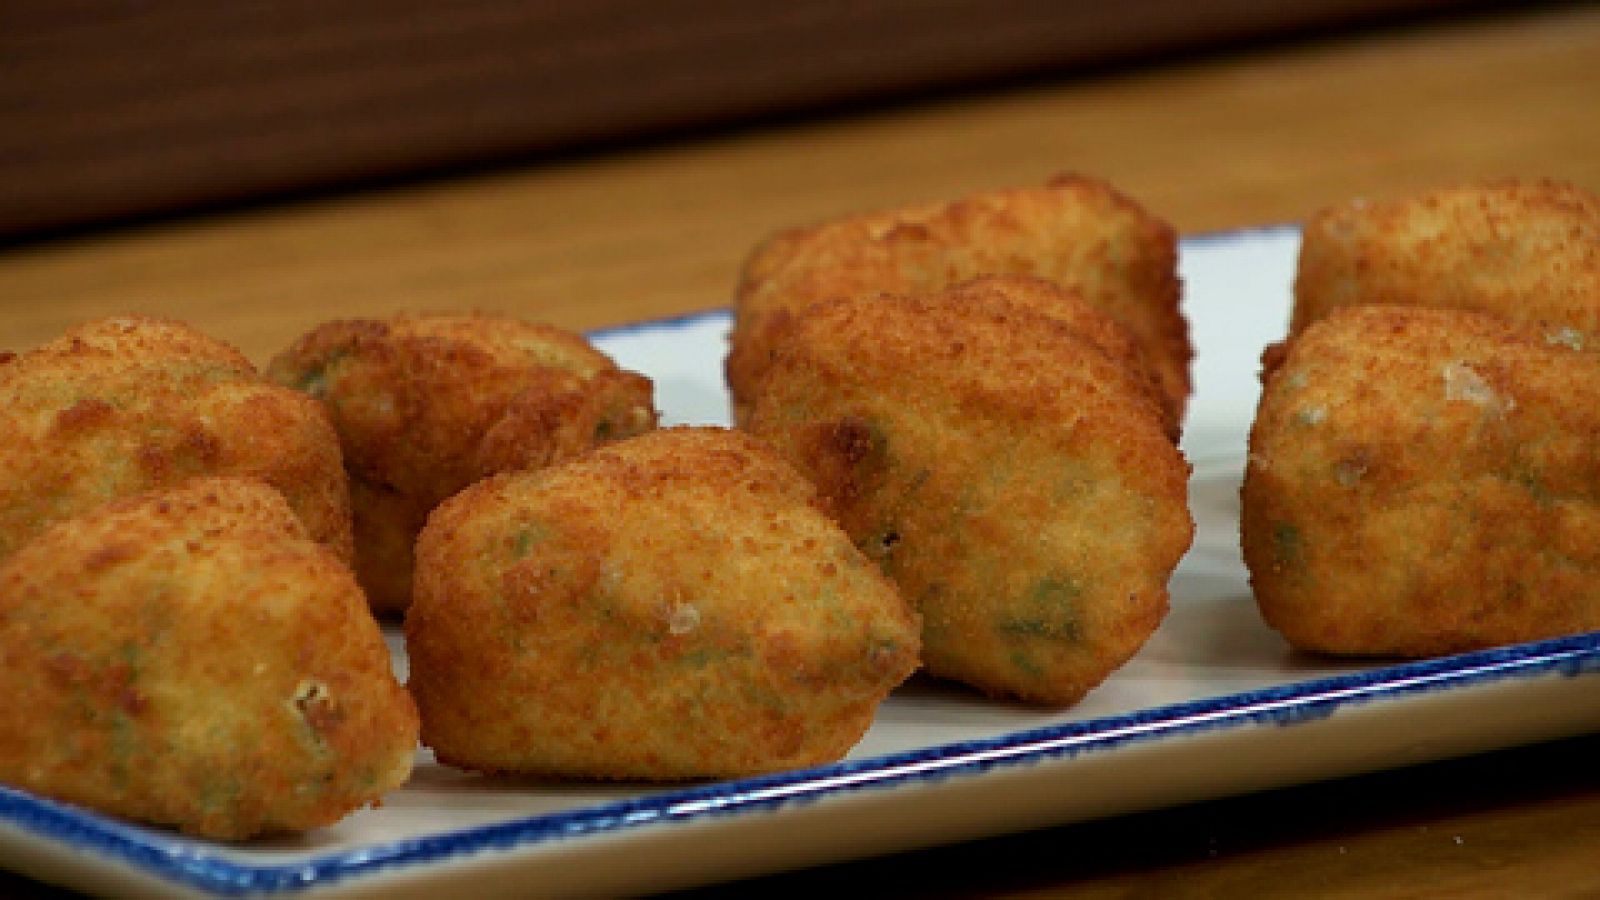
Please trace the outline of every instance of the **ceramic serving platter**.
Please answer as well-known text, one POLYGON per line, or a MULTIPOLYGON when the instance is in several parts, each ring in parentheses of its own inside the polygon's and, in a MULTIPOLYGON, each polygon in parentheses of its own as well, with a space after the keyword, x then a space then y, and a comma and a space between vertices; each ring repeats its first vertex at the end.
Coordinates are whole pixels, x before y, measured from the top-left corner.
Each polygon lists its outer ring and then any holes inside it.
MULTIPOLYGON (((1600 730, 1600 633, 1400 665, 1345 664, 1296 655, 1260 621, 1237 549, 1237 497, 1262 348, 1283 335, 1299 233, 1286 227, 1196 237, 1181 245, 1186 308, 1197 349, 1195 383, 1183 448, 1195 467, 1190 496, 1198 537, 1172 580, 1172 613, 1140 653, 1078 706, 1056 712, 989 700, 956 687, 916 678, 888 699, 860 746, 838 764, 761 778, 677 786, 575 783, 475 776, 441 767, 420 750, 413 779, 382 805, 308 835, 225 846, 144 828, 0 787, 0 866, 83 891, 161 897, 271 894, 322 897, 549 896, 656 891, 1176 804, 1600 730)), ((729 320, 723 310, 598 333, 595 341, 622 364, 652 376, 668 423, 727 423, 727 400, 720 372, 729 320)), ((398 668, 406 664, 397 633, 390 635, 398 668)))

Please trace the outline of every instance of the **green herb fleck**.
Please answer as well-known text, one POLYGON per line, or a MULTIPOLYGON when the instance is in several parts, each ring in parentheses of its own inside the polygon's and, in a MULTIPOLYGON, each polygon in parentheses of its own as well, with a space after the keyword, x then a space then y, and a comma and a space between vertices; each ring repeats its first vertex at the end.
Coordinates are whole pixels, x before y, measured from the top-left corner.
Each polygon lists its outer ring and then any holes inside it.
POLYGON ((511 537, 511 548, 514 558, 520 559, 527 557, 535 545, 547 539, 549 535, 546 529, 536 524, 529 524, 518 529, 511 537))
POLYGON ((316 362, 298 376, 293 383, 295 388, 316 397, 323 397, 327 393, 331 380, 331 370, 349 354, 341 349, 316 362))
POLYGON ((1010 660, 1013 666, 1020 671, 1032 677, 1039 677, 1043 675, 1043 669, 1030 657, 1021 651, 1013 651, 1010 655, 1010 660))
POLYGON ((1075 641, 1081 638, 1076 603, 1082 592, 1082 587, 1076 579, 1069 576, 1046 576, 1034 584, 1024 597, 1015 614, 1003 620, 997 627, 1005 635, 1063 641, 1075 641))
POLYGON ((1298 567, 1303 563, 1303 541, 1300 529, 1292 523, 1279 522, 1275 525, 1273 531, 1273 546, 1276 559, 1285 566, 1298 567))
POLYGON ((1555 496, 1540 476, 1537 471, 1524 465, 1518 465, 1512 473, 1512 480, 1521 488, 1528 493, 1531 499, 1538 505, 1542 507, 1550 506, 1555 501, 1555 496))

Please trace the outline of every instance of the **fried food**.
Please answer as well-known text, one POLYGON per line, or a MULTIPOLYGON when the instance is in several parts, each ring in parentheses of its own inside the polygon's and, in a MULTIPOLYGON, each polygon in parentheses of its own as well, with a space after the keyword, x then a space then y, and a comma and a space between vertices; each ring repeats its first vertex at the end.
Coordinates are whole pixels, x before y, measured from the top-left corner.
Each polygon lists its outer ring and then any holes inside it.
POLYGON ((917 666, 918 620, 878 571, 814 505, 814 488, 752 437, 716 428, 673 428, 612 444, 581 460, 544 470, 496 475, 469 488, 436 509, 418 542, 416 595, 405 621, 413 690, 423 717, 423 740, 444 763, 474 770, 608 778, 671 779, 746 775, 827 762, 841 757, 866 732, 879 702, 917 666))
POLYGON ((1567 341, 1592 344, 1600 334, 1600 198, 1578 186, 1550 181, 1509 180, 1446 188, 1390 202, 1355 201, 1320 211, 1306 223, 1298 266, 1291 332, 1297 334, 1336 308, 1365 303, 1453 307, 1495 313, 1513 320, 1568 328, 1567 341))
POLYGON ((268 383, 236 349, 173 320, 131 315, 91 321, 23 355, 6 355, 0 366, 0 559, 17 550, 49 523, 90 510, 111 500, 213 473, 258 477, 283 493, 313 537, 347 560, 351 557, 351 524, 348 491, 336 436, 324 410, 302 395, 268 383))
POLYGON ((227 840, 327 825, 403 783, 409 773, 419 729, 415 708, 392 672, 387 647, 348 569, 327 547, 314 542, 278 492, 253 478, 198 478, 179 487, 118 500, 75 518, 58 520, 0 564, 0 758, 0 782, 142 822, 173 826, 194 835, 227 840))
POLYGON ((1160 384, 1167 418, 1175 425, 1181 422, 1190 387, 1189 364, 1192 355, 1187 324, 1179 307, 1180 284, 1176 274, 1176 235, 1172 228, 1100 180, 1066 174, 1041 187, 980 193, 949 204, 914 207, 855 216, 811 227, 780 232, 759 245, 745 263, 734 302, 735 324, 726 373, 741 424, 760 376, 775 351, 770 332, 817 301, 842 297, 932 293, 987 273, 1033 275, 1065 286, 1130 330, 1160 384))
POLYGON ((957 289, 928 297, 893 296, 821 302, 786 324, 751 402, 747 427, 817 483, 827 509, 923 614, 923 665, 932 674, 963 681, 990 693, 1060 706, 1078 700, 1136 652, 1166 614, 1168 578, 1194 535, 1186 497, 1187 464, 1166 434, 1162 411, 1151 396, 1147 375, 1107 353, 1085 330, 1008 298, 990 282, 988 290, 957 289))
MULTIPOLYGON (((1134 335, 1123 325, 1083 299, 1079 293, 1042 278, 1017 275, 988 275, 958 283, 941 292, 948 302, 969 304, 1020 305, 1062 323, 1091 343, 1129 375, 1132 388, 1143 393, 1160 412, 1169 437, 1176 441, 1180 436, 1181 422, 1173 416, 1160 382, 1134 335)), ((782 331, 775 331, 774 342, 783 341, 782 331)))
POLYGON ((340 436, 350 477, 355 519, 357 576, 376 611, 398 613, 410 602, 413 544, 429 512, 443 500, 482 477, 495 472, 545 466, 576 457, 605 442, 636 434, 656 425, 651 382, 642 376, 621 370, 579 335, 555 327, 487 314, 434 314, 331 322, 312 330, 269 364, 269 377, 324 401, 340 436))
POLYGON ((1334 311, 1270 354, 1242 492, 1241 542, 1263 617, 1296 647, 1324 653, 1419 656, 1441 654, 1600 628, 1600 395, 1600 359, 1574 350, 1546 331, 1463 310, 1369 306, 1334 311))

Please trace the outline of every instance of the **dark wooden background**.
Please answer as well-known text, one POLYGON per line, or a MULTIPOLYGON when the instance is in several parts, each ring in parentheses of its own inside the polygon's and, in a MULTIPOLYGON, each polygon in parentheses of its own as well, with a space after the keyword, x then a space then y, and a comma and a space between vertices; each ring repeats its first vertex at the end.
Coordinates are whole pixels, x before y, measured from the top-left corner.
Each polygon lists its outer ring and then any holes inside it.
POLYGON ((5 0, 0 3, 0 238, 34 235, 70 226, 505 161, 623 139, 1086 66, 1291 32, 1474 5, 1456 0, 1121 0, 814 0, 789 4, 721 0, 549 0, 217 2, 213 0, 5 0))

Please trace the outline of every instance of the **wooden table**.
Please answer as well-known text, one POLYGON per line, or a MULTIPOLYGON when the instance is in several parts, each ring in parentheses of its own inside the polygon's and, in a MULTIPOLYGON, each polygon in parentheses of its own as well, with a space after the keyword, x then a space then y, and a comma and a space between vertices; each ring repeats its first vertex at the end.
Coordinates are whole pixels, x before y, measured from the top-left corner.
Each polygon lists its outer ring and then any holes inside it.
MULTIPOLYGON (((1600 191, 1600 7, 1545 6, 1078 75, 828 120, 792 121, 687 141, 551 160, 527 168, 21 246, 0 252, 1 344, 21 350, 86 317, 132 309, 175 315, 237 344, 260 361, 322 318, 406 309, 485 307, 580 329, 716 306, 726 302, 741 255, 771 228, 865 208, 946 197, 985 187, 1033 183, 1060 169, 1103 175, 1188 233, 1296 219, 1318 206, 1355 195, 1393 195, 1443 181, 1510 174, 1555 176, 1600 191)), ((847 892, 888 878, 878 890, 916 896, 1600 895, 1600 736, 1449 763, 777 877, 759 888, 847 892)), ((0 894, 40 889, 15 878, 0 880, 0 894)))

